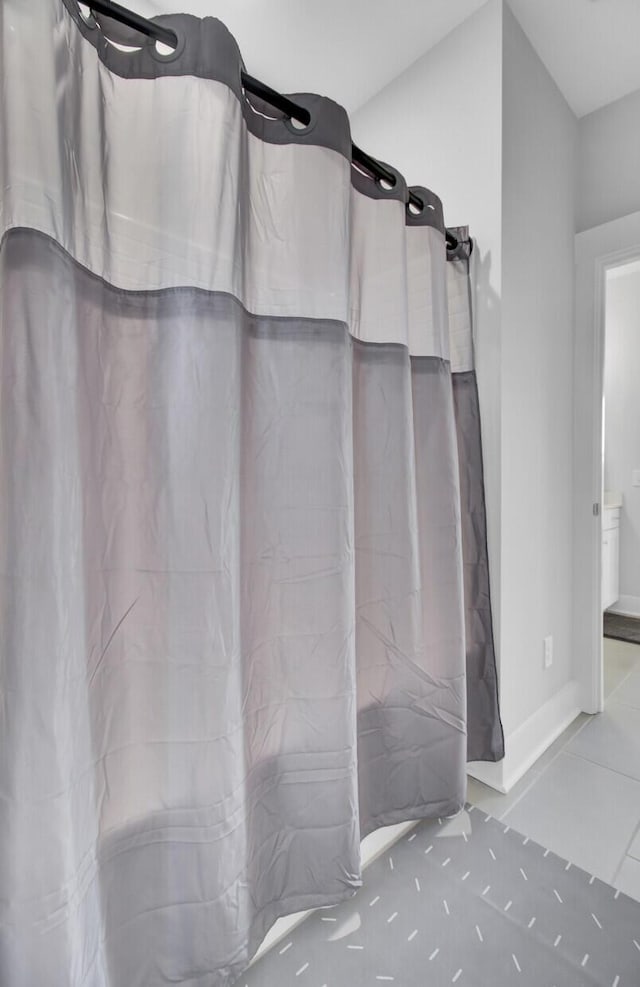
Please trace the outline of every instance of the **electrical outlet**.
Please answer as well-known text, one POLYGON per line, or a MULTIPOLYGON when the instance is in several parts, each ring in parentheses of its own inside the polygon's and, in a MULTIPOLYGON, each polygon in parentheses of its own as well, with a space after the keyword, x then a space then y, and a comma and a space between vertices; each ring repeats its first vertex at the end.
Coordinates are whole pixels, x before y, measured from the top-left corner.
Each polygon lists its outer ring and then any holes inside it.
POLYGON ((553 663, 553 639, 551 635, 544 637, 544 668, 547 669, 551 667, 553 663))

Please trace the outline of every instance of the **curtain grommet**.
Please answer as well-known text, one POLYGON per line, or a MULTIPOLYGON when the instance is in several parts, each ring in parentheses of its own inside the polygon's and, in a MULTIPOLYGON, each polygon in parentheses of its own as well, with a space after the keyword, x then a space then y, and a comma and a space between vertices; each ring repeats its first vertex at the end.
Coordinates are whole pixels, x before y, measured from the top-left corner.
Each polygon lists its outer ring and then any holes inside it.
POLYGON ((398 190, 402 188, 404 181, 402 175, 391 165, 386 162, 380 161, 377 163, 387 172, 390 177, 372 174, 370 177, 377 190, 385 196, 394 197, 398 197, 398 190))
POLYGON ((397 187, 398 183, 397 177, 393 174, 393 182, 391 182, 385 178, 375 177, 374 179, 375 185, 385 193, 391 193, 395 191, 397 187))
MULTIPOLYGON (((154 40, 147 49, 152 57, 157 61, 162 63, 174 61, 182 55, 186 44, 186 39, 184 33, 172 24, 161 25, 174 33, 176 37, 177 41, 176 47, 165 52, 159 49, 158 45, 163 43, 154 40)), ((164 45, 162 47, 169 47, 164 45)))
POLYGON ((305 134, 312 126, 312 121, 311 117, 307 124, 301 123, 303 122, 297 120, 293 117, 289 117, 286 121, 287 123, 294 132, 301 134, 305 134))
POLYGON ((312 111, 306 106, 303 107, 309 112, 310 117, 309 122, 305 125, 291 117, 283 117, 282 122, 290 133, 298 137, 304 137, 314 130, 318 118, 310 112, 312 111))

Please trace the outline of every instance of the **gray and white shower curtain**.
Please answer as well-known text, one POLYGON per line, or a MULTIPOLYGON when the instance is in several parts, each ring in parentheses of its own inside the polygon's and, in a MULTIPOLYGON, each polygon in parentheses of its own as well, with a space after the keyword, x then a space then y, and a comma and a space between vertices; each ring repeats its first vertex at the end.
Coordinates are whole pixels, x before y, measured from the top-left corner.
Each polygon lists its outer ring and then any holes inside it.
POLYGON ((421 187, 422 212, 406 210, 403 176, 388 190, 351 166, 349 121, 342 107, 318 95, 296 94, 312 121, 302 130, 242 92, 238 46, 220 21, 180 15, 158 18, 179 36, 177 51, 164 55, 147 39, 85 14, 74 0, 5 0, 0 6, 0 978, 3 987, 225 987, 235 981, 277 916, 350 897, 361 883, 360 838, 382 824, 458 812, 465 800, 465 759, 502 757, 490 612, 479 421, 472 352, 466 241, 447 261, 441 203, 421 187))

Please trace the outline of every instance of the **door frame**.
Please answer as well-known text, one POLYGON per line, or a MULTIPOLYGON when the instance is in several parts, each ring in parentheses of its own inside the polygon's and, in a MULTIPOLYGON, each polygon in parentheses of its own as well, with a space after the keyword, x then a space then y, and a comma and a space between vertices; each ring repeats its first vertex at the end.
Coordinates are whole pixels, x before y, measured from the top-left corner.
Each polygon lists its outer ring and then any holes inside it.
POLYGON ((601 519, 603 495, 603 422, 606 272, 610 269, 640 257, 640 211, 576 234, 575 239, 575 294, 573 367, 574 449, 573 472, 573 609, 574 675, 580 685, 582 710, 589 713, 601 712, 604 703, 602 639, 601 551, 602 547, 601 519), (594 504, 599 512, 594 515, 594 504))

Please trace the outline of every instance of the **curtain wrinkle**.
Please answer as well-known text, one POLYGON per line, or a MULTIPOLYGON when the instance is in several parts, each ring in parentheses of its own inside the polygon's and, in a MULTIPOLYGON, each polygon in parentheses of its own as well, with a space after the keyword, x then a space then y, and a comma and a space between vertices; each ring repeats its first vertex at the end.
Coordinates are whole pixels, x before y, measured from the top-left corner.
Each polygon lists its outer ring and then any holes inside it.
POLYGON ((459 812, 465 801, 467 756, 495 759, 502 754, 491 621, 479 415, 473 360, 468 268, 463 255, 447 261, 441 205, 433 193, 421 218, 406 213, 402 176, 389 192, 351 168, 348 115, 330 99, 299 93, 313 120, 304 132, 249 111, 239 87, 240 53, 229 31, 214 18, 170 17, 183 45, 172 59, 157 58, 150 46, 123 54, 81 19, 75 0, 33 5, 9 0, 0 6, 0 594, 0 981, 6 987, 232 987, 278 916, 345 900, 361 886, 360 839, 381 825, 459 812))

